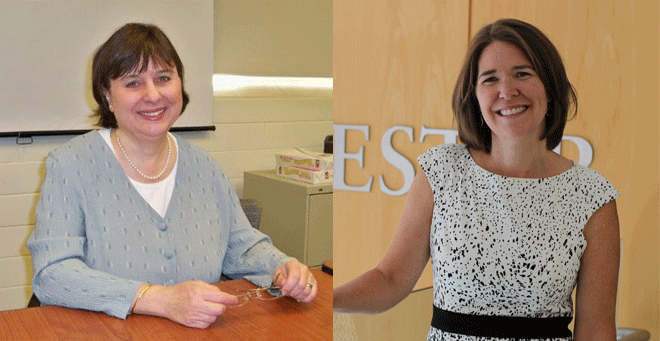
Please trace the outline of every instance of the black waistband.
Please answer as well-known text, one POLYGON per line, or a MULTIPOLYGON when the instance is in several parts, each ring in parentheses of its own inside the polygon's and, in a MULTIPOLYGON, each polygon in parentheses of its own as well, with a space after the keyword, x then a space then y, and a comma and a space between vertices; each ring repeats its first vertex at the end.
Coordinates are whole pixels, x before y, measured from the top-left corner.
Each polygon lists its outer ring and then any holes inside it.
POLYGON ((573 317, 568 316, 564 317, 537 318, 500 316, 471 315, 451 312, 433 306, 433 317, 431 325, 437 329, 450 333, 483 337, 514 338, 531 338, 536 339, 572 337, 572 332, 567 328, 573 317))

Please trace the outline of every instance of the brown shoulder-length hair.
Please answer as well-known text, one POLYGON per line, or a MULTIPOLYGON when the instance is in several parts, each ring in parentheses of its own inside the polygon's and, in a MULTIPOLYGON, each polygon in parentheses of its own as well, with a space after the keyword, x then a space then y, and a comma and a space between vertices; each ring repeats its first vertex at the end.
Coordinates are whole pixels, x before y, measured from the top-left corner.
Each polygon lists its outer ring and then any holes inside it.
POLYGON ((548 38, 537 28, 525 22, 514 19, 501 19, 480 29, 472 40, 469 47, 454 90, 452 105, 454 116, 458 124, 459 139, 469 147, 490 153, 492 141, 490 128, 482 121, 482 115, 476 95, 476 86, 479 60, 483 51, 487 46, 496 41, 511 43, 518 47, 530 61, 534 70, 538 75, 545 88, 546 94, 549 101, 544 132, 539 140, 546 139, 548 151, 553 149, 561 142, 571 103, 573 104, 573 117, 577 111, 577 97, 574 89, 567 77, 564 65, 558 51, 548 38))
POLYGON ((182 92, 182 113, 189 102, 189 97, 184 88, 184 68, 179 56, 169 39, 157 26, 149 24, 129 23, 119 29, 103 44, 99 47, 94 56, 92 66, 92 88, 94 99, 99 105, 93 116, 98 117, 97 126, 107 128, 117 128, 117 122, 114 114, 110 109, 105 94, 109 89, 111 80, 116 79, 135 71, 143 72, 147 69, 149 62, 176 67, 178 75, 181 80, 182 92))

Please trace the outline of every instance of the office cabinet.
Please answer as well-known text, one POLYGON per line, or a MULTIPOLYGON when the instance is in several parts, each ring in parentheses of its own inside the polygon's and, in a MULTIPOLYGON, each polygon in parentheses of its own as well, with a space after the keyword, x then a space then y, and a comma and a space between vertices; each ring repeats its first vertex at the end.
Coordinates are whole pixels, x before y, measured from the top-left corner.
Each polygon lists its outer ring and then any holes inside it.
POLYGON ((296 258, 310 267, 319 267, 325 261, 332 258, 332 204, 333 198, 332 183, 314 184, 289 179, 276 175, 274 171, 249 171, 244 173, 244 181, 243 198, 255 200, 262 209, 261 223, 258 229, 271 237, 275 246, 288 255, 296 258))

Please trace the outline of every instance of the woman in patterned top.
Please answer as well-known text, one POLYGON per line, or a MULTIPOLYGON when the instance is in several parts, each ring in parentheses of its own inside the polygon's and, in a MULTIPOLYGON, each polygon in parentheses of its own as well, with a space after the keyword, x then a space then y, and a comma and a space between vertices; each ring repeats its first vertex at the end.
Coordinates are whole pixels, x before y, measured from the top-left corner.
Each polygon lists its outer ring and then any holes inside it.
POLYGON ((46 162, 46 174, 36 212, 36 227, 28 243, 34 266, 33 290, 42 303, 104 312, 123 319, 130 313, 161 316, 190 327, 207 328, 230 306, 238 304, 237 298, 209 284, 220 280, 222 274, 235 278, 246 278, 260 286, 278 286, 283 294, 304 302, 312 301, 317 294, 316 280, 305 265, 277 250, 266 235, 251 227, 243 212, 228 178, 207 154, 168 132, 190 101, 183 85, 183 65, 175 49, 162 31, 153 25, 127 24, 114 33, 95 53, 92 68, 93 95, 99 106, 97 111, 99 130, 75 138, 62 147, 50 152, 46 162))
POLYGON ((443 145, 432 148, 418 158, 421 167, 411 187, 392 244, 381 262, 373 269, 334 290, 334 309, 338 312, 372 314, 390 309, 409 294, 430 258, 433 269, 434 287, 434 316, 427 340, 485 340, 518 339, 570 340, 572 336, 567 327, 573 317, 571 293, 577 284, 574 337, 579 340, 616 340, 615 307, 619 257, 619 228, 615 198, 620 194, 603 176, 552 151, 561 140, 570 107, 577 109, 576 96, 567 76, 559 53, 545 35, 535 27, 519 20, 503 19, 482 28, 472 40, 454 91, 453 108, 462 145, 443 145))

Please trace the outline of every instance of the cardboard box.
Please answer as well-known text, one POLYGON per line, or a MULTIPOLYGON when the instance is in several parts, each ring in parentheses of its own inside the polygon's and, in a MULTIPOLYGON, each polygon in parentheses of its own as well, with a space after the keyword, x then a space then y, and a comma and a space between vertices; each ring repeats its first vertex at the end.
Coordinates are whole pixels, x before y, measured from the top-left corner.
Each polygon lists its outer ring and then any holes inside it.
POLYGON ((277 175, 292 179, 306 182, 315 184, 322 183, 333 183, 333 169, 316 171, 310 170, 294 167, 290 167, 278 165, 276 169, 276 173, 277 175))
POLYGON ((302 149, 291 149, 280 153, 275 154, 277 166, 292 167, 315 171, 325 171, 329 170, 332 171, 333 167, 333 155, 331 154, 318 153, 302 149))

